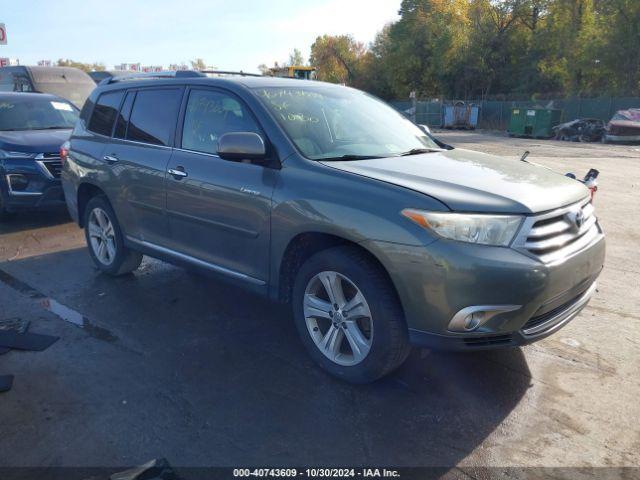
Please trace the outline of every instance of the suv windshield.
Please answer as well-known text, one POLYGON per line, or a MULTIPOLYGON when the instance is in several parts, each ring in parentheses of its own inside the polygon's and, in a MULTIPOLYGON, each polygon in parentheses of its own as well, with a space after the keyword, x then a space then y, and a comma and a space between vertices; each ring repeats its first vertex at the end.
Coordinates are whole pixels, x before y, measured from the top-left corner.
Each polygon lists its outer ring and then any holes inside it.
POLYGON ((18 98, 23 94, 18 94, 15 99, 0 99, 0 131, 53 129, 57 128, 64 129, 73 128, 78 117, 78 110, 70 103, 62 99, 48 97, 40 98, 31 95, 27 98, 18 98))
POLYGON ((433 149, 441 150, 439 146, 417 126, 388 105, 363 92, 349 88, 339 88, 327 86, 303 86, 294 88, 280 87, 260 88, 255 91, 305 157, 316 160, 331 159, 354 159, 397 156, 405 154, 419 153, 433 149))

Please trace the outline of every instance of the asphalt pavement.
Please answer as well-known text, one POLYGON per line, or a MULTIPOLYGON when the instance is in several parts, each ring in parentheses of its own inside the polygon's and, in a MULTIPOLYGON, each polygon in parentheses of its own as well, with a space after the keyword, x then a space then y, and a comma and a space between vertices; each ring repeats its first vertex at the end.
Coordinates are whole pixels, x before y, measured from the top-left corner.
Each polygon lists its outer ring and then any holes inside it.
POLYGON ((529 159, 563 172, 585 173, 592 166, 602 171, 596 209, 607 235, 608 257, 595 299, 571 324, 547 339, 524 348, 459 354, 416 349, 402 369, 374 384, 356 387, 332 378, 315 366, 303 349, 287 308, 210 278, 148 258, 136 273, 116 279, 101 275, 91 264, 82 233, 64 213, 23 215, 0 227, 0 319, 21 318, 31 321, 30 331, 60 336, 60 340, 43 352, 12 351, 0 357, 0 373, 15 374, 13 390, 0 394, 0 467, 42 467, 61 466, 116 467, 138 464, 162 456, 175 466, 350 465, 429 466, 640 466, 640 288, 640 218, 639 209, 640 147, 579 144, 540 140, 511 139, 501 135, 444 131, 439 137, 455 145, 517 158, 530 149, 529 159))

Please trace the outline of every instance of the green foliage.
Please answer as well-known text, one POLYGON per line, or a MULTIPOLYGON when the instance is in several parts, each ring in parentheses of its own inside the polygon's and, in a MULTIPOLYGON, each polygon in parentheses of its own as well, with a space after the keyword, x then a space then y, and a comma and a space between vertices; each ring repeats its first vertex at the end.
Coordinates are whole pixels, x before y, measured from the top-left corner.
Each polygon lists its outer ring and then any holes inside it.
POLYGON ((202 58, 197 58, 195 59, 190 61, 191 67, 194 70, 200 71, 205 70, 207 70, 207 66, 205 62, 202 58))
POLYGON ((318 69, 318 79, 353 85, 386 98, 406 98, 412 90, 420 96, 445 96, 463 98, 477 98, 500 94, 558 94, 592 96, 603 95, 640 95, 640 0, 402 0, 399 20, 385 26, 367 48, 347 35, 318 37, 311 48, 311 64, 318 69))
POLYGON ((97 71, 105 71, 105 65, 101 63, 84 63, 75 61, 68 59, 59 59, 57 62, 57 66, 68 67, 72 67, 77 68, 86 72, 97 71))
POLYGON ((318 77, 320 80, 337 83, 351 84, 357 84, 360 74, 360 68, 365 62, 365 58, 366 50, 363 44, 356 41, 349 35, 333 36, 326 35, 318 37, 311 47, 311 52, 310 63, 318 69, 318 77))
POLYGON ((288 65, 291 66, 302 66, 306 65, 306 63, 300 50, 296 48, 295 48, 291 54, 289 56, 288 65))

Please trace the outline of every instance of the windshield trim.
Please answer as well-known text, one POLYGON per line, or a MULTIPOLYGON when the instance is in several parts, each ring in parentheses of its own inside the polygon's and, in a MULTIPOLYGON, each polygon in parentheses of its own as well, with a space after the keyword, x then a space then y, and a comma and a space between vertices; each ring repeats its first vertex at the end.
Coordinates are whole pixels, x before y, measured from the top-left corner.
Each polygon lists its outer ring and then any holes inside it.
POLYGON ((74 126, 58 126, 56 127, 34 128, 30 128, 8 129, 0 129, 0 132, 27 131, 36 131, 57 130, 73 130, 74 126))

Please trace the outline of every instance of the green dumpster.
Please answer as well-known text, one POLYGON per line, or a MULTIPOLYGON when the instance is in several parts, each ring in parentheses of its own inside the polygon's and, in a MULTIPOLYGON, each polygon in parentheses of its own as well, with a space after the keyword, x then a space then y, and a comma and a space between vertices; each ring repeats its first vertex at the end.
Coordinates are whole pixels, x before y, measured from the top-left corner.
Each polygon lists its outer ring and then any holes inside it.
POLYGON ((560 123, 562 111, 555 109, 533 108, 512 108, 511 115, 508 131, 509 136, 518 136, 540 138, 548 138, 553 136, 552 127, 560 123))

